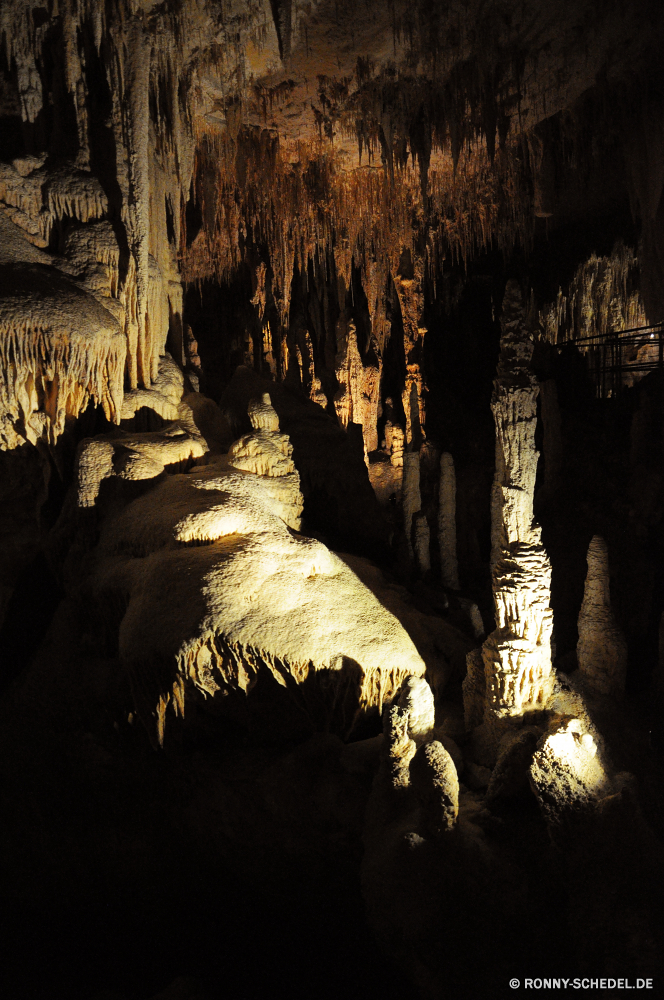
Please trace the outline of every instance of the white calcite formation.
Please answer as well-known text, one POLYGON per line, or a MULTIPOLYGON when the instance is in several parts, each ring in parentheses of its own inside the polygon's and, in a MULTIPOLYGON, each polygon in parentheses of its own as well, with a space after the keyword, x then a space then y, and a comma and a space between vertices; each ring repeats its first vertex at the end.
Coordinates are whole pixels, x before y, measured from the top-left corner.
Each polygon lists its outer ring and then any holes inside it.
POLYGON ((365 453, 374 452, 378 447, 377 423, 382 369, 382 361, 373 344, 372 354, 374 363, 369 362, 365 364, 358 348, 356 330, 353 323, 349 322, 346 336, 342 338, 341 350, 337 353, 335 373, 340 388, 333 400, 340 424, 346 429, 350 423, 356 423, 362 426, 365 453))
MULTIPOLYGON (((482 646, 485 679, 484 720, 491 726, 517 720, 527 712, 544 708, 551 694, 553 683, 551 656, 552 611, 549 605, 551 568, 541 540, 541 530, 533 519, 533 499, 538 457, 535 444, 537 385, 531 366, 533 343, 525 327, 520 291, 516 282, 508 282, 503 304, 501 350, 492 401, 496 432, 496 467, 492 493, 492 583, 497 627, 482 646)), ((479 680, 474 660, 471 672, 474 678, 466 686, 468 700, 467 713, 476 718, 479 680)))
POLYGON ((13 449, 28 441, 33 444, 43 438, 53 444, 64 429, 68 418, 74 419, 91 400, 101 406, 109 420, 118 421, 122 403, 126 342, 117 320, 95 297, 52 264, 52 258, 29 242, 19 228, 0 211, 0 449, 13 449))
POLYGON ((579 669, 587 685, 598 693, 609 695, 620 695, 624 689, 627 663, 627 644, 612 612, 610 598, 608 549, 605 540, 596 534, 591 540, 587 556, 587 571, 583 599, 578 620, 578 630, 577 657, 579 669))
POLYGON ((181 370, 169 354, 165 354, 159 361, 156 378, 152 380, 150 386, 146 388, 139 388, 126 393, 124 397, 121 412, 122 420, 132 419, 138 410, 145 407, 152 410, 166 420, 176 420, 179 416, 179 407, 184 389, 184 378, 181 370))
POLYGON ((459 582, 456 540, 456 478, 453 458, 451 454, 446 452, 441 455, 440 464, 439 504, 438 519, 438 539, 440 551, 441 567, 441 578, 444 585, 454 590, 459 590, 459 582))
POLYGON ((383 721, 382 767, 392 788, 396 790, 408 788, 410 784, 410 763, 415 755, 417 747, 409 732, 409 712, 407 708, 394 703, 385 710, 383 721))
POLYGON ((162 474, 167 466, 177 466, 181 463, 203 456, 207 450, 206 442, 191 419, 191 412, 185 404, 180 404, 181 419, 155 432, 121 434, 115 437, 104 435, 85 440, 79 445, 76 462, 77 507, 90 508, 95 506, 103 480, 113 477, 135 481, 152 479, 162 474))
POLYGON ((408 729, 409 735, 417 742, 422 742, 433 730, 435 723, 435 711, 433 691, 424 677, 412 676, 404 682, 399 699, 399 705, 408 711, 409 716, 408 729))
POLYGON ((541 740, 534 754, 529 772, 530 782, 547 822, 554 828, 572 818, 574 814, 594 807, 596 803, 612 791, 612 782, 602 760, 602 754, 595 735, 584 718, 554 716, 547 733, 541 740))
POLYGON ((100 548, 101 559, 96 581, 99 593, 125 591, 129 603, 118 634, 121 655, 142 691, 146 686, 145 664, 161 664, 161 675, 171 679, 152 692, 159 739, 163 740, 167 706, 183 714, 185 686, 192 684, 207 697, 227 688, 249 691, 262 671, 269 671, 282 687, 302 683, 318 670, 329 671, 346 687, 353 676, 360 707, 379 706, 397 693, 406 677, 423 675, 425 666, 408 634, 341 559, 316 540, 296 535, 303 503, 296 470, 291 470, 288 439, 282 435, 269 399, 262 398, 250 407, 254 430, 214 464, 160 480, 151 491, 134 500, 104 527, 100 548), (266 471, 256 472, 238 466, 239 461, 266 471))
MULTIPOLYGON (((295 473, 295 466, 292 457, 293 450, 288 436, 279 432, 279 419, 271 403, 269 394, 265 393, 260 401, 251 401, 248 410, 254 432, 241 438, 231 446, 229 453, 230 464, 235 468, 260 475, 274 477, 284 477, 295 473)), ((299 491, 299 478, 296 485, 299 491)))

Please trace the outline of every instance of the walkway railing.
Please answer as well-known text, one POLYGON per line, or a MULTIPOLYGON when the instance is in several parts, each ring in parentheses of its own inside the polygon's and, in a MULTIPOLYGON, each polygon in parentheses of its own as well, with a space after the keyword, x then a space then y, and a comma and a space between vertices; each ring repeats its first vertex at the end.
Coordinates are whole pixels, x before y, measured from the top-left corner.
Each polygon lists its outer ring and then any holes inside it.
POLYGON ((622 390, 633 383, 634 379, 654 370, 664 370, 664 321, 653 325, 614 332, 603 335, 594 335, 562 341, 555 345, 559 350, 568 345, 576 346, 587 358, 589 374, 594 383, 598 398, 606 398, 619 395, 622 390))

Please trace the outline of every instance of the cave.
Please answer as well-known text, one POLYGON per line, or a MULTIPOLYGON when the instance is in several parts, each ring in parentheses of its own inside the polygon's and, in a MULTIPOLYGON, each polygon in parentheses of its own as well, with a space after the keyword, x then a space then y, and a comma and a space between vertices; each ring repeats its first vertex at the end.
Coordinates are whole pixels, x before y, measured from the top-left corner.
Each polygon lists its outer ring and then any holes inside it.
POLYGON ((438 1000, 591 990, 658 989, 664 976, 664 86, 664 6, 652 0, 0 0, 0 867, 2 996, 8 1000, 405 1000, 438 1000))

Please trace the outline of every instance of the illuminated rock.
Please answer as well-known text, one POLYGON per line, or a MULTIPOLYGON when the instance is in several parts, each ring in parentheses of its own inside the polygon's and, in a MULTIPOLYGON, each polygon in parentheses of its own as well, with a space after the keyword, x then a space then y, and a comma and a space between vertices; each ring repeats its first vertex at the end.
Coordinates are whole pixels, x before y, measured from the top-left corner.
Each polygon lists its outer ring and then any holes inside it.
POLYGON ((602 798, 611 793, 611 780, 602 762, 595 737, 582 718, 554 717, 548 734, 542 738, 534 754, 530 769, 530 782, 547 822, 555 826, 570 819, 574 814, 592 807, 602 798))
POLYGON ((150 387, 136 389, 125 394, 121 412, 121 419, 126 420, 133 418, 137 411, 143 407, 151 409, 165 420, 176 420, 178 416, 178 408, 182 398, 184 386, 184 378, 181 370, 168 354, 159 359, 157 376, 151 383, 150 387))
POLYGON ((596 534, 591 540, 587 556, 587 571, 583 599, 578 620, 579 639, 577 645, 577 657, 579 669, 589 687, 601 694, 618 695, 624 691, 627 662, 627 644, 611 610, 610 595, 608 549, 605 540, 596 534))
POLYGON ((103 480, 115 476, 121 479, 138 481, 152 479, 160 475, 167 466, 172 466, 202 456, 207 450, 206 443, 194 424, 190 409, 184 404, 180 404, 181 420, 167 425, 162 431, 120 435, 110 438, 104 435, 82 441, 77 453, 76 472, 77 506, 82 507, 91 507, 95 506, 103 480))
POLYGON ((385 446, 390 458, 391 464, 396 468, 403 468, 404 444, 404 434, 403 430, 398 424, 394 425, 388 420, 385 426, 385 446))
POLYGON ((408 729, 409 735, 419 743, 429 735, 433 729, 435 722, 435 710, 433 692, 425 678, 413 676, 407 679, 402 687, 399 699, 399 705, 407 710, 409 715, 408 729))
POLYGON ((382 360, 378 354, 374 343, 370 352, 373 362, 364 363, 358 348, 356 328, 350 321, 342 350, 337 356, 335 375, 341 387, 335 398, 335 407, 340 424, 346 429, 350 423, 362 424, 365 453, 374 452, 378 447, 377 424, 382 366, 382 360))
POLYGON ((424 832, 438 834, 452 830, 456 823, 459 810, 459 782, 456 768, 453 759, 441 742, 435 740, 421 746, 414 755, 410 768, 413 787, 420 800, 424 814, 423 823, 424 832))
POLYGON ((11 450, 28 441, 33 444, 42 439, 53 444, 64 431, 67 419, 74 419, 91 400, 101 406, 109 420, 118 422, 122 403, 126 342, 116 318, 91 295, 53 265, 52 258, 28 242, 21 231, 0 212, 0 447, 11 450))
POLYGON ((438 515, 438 538, 441 562, 441 578, 444 585, 454 590, 459 590, 458 564, 456 546, 456 479, 453 459, 450 453, 442 453, 440 461, 439 508, 438 515))
POLYGON ((274 409, 264 398, 252 407, 253 443, 237 449, 264 468, 260 448, 267 444, 269 475, 234 468, 235 452, 187 475, 169 475, 105 524, 99 551, 107 556, 134 553, 134 559, 101 561, 96 583, 100 591, 121 589, 127 592, 128 606, 119 633, 120 652, 141 690, 151 690, 151 703, 142 707, 156 712, 159 741, 163 740, 166 710, 170 703, 177 714, 183 713, 185 685, 192 684, 207 698, 224 689, 250 690, 265 670, 283 687, 303 683, 320 671, 347 690, 354 691, 355 709, 379 706, 397 693, 406 677, 424 674, 425 665, 404 629, 340 558, 316 540, 296 535, 289 528, 298 526, 302 503, 297 473, 284 471, 287 456, 280 450, 280 476, 271 463, 273 438, 281 438, 274 409), (169 679, 157 688, 152 679, 143 676, 144 664, 161 664, 157 676, 169 679))
POLYGON ((384 763, 382 768, 388 772, 390 786, 395 789, 406 789, 410 784, 410 763, 415 755, 417 746, 414 740, 410 737, 409 730, 410 715, 407 708, 397 705, 392 705, 384 712, 383 727, 383 747, 382 756, 384 763))
MULTIPOLYGON (((295 473, 295 466, 292 459, 292 446, 287 435, 279 433, 279 420, 276 412, 271 404, 269 393, 264 393, 261 401, 252 401, 249 405, 249 415, 254 430, 253 434, 245 435, 232 445, 229 451, 230 464, 235 468, 263 476, 282 477, 295 473)), ((299 490, 299 476, 297 481, 299 490)))
MULTIPOLYGON (((492 399, 492 408, 496 429, 496 465, 492 494, 492 583, 497 627, 482 646, 486 682, 484 721, 497 735, 506 724, 517 723, 525 713, 546 707, 553 688, 551 653, 552 612, 549 605, 551 566, 541 541, 541 528, 534 522, 533 501, 538 455, 535 445, 537 385, 531 366, 533 343, 525 327, 519 285, 509 281, 503 304, 501 350, 492 399)), ((477 718, 478 681, 473 680, 466 686, 468 717, 477 718)))

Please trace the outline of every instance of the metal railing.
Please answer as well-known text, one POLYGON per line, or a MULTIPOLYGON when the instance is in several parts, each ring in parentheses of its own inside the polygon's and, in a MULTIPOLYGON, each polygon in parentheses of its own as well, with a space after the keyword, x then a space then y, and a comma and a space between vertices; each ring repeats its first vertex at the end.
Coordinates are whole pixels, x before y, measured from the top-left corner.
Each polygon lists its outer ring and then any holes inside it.
POLYGON ((654 370, 664 370, 664 321, 653 325, 604 334, 566 340, 555 345, 559 350, 568 345, 576 346, 587 358, 589 374, 594 383, 598 398, 616 397, 631 382, 634 375, 639 377, 654 370))

